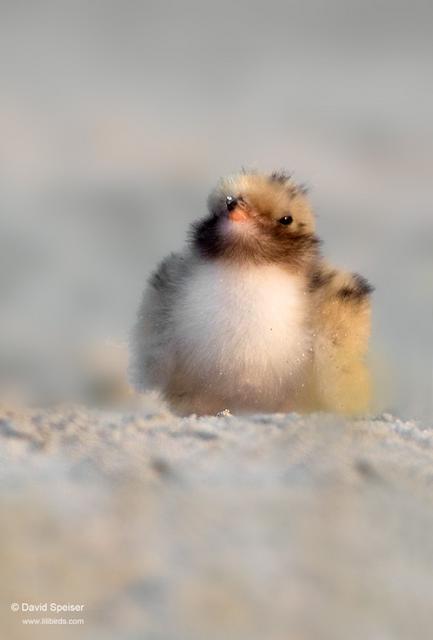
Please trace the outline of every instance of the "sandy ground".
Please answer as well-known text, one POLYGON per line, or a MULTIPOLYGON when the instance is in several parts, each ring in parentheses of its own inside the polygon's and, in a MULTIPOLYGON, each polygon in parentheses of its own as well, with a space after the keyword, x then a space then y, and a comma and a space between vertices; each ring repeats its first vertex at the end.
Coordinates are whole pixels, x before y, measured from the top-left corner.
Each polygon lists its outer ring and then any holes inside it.
POLYGON ((247 639, 381 640, 431 637, 433 578, 433 430, 426 425, 403 421, 388 415, 348 423, 334 416, 269 415, 246 418, 229 416, 177 419, 149 395, 141 410, 132 412, 103 412, 70 405, 48 410, 13 410, 3 407, 0 413, 1 461, 0 503, 1 638, 23 638, 146 639, 158 640, 247 639), (60 614, 11 612, 10 603, 84 603, 84 613, 60 614), (30 631, 23 618, 84 618, 84 625, 33 625, 30 631))

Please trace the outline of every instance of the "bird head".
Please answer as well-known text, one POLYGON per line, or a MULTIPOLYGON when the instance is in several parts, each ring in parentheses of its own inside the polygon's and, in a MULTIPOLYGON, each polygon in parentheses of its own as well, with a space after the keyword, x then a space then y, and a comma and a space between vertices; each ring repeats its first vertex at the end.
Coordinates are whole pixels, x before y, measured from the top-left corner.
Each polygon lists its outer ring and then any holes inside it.
POLYGON ((282 173, 263 174, 243 172, 237 175, 221 179, 208 198, 208 215, 193 225, 192 232, 193 247, 203 258, 232 260, 240 262, 267 263, 283 263, 294 266, 300 266, 317 254, 319 241, 314 233, 315 227, 314 216, 304 187, 295 184, 289 175, 282 173))

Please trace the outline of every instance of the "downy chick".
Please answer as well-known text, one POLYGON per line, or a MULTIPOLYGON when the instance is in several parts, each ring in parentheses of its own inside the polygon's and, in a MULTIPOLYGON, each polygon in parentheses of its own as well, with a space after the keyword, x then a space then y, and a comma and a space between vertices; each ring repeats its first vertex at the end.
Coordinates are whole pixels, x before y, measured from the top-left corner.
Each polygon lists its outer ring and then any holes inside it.
POLYGON ((131 380, 138 390, 157 388, 177 414, 213 414, 224 409, 236 412, 335 411, 351 415, 368 410, 370 391, 369 374, 364 361, 370 329, 370 285, 362 276, 343 272, 328 265, 321 256, 314 218, 305 190, 284 173, 261 175, 257 173, 242 173, 221 180, 209 197, 207 216, 192 225, 189 244, 182 253, 169 255, 151 276, 144 294, 131 342, 131 380))

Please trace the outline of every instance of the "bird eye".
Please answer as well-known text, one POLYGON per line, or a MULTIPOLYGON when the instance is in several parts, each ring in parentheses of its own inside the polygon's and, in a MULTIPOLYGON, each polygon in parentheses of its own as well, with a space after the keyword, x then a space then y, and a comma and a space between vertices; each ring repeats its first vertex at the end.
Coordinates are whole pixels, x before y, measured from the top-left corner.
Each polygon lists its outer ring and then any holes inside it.
POLYGON ((293 217, 289 215, 285 216, 284 216, 278 220, 278 222, 284 225, 290 225, 293 221, 293 217))
POLYGON ((238 201, 235 197, 231 196, 227 196, 226 199, 226 204, 228 211, 232 211, 237 205, 238 201))

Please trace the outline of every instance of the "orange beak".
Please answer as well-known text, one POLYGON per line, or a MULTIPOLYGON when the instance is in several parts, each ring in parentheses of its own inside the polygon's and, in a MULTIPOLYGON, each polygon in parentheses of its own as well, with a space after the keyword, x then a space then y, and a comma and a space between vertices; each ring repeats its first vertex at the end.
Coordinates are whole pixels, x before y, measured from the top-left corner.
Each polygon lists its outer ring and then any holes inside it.
POLYGON ((233 222, 245 222, 250 219, 250 208, 248 204, 240 198, 233 199, 233 197, 229 203, 228 201, 227 207, 229 210, 229 215, 228 213, 229 220, 233 220, 233 222))
POLYGON ((235 222, 243 222, 247 221, 249 217, 245 210, 241 208, 237 205, 228 215, 229 219, 235 222))

